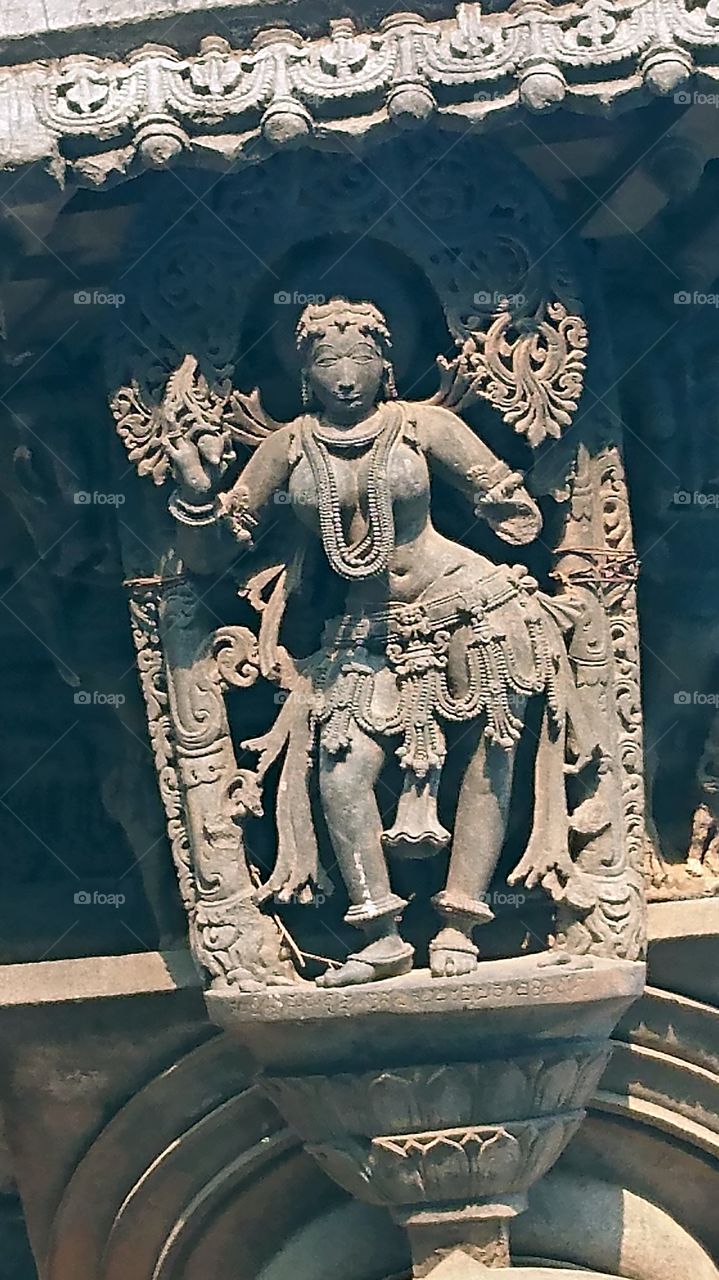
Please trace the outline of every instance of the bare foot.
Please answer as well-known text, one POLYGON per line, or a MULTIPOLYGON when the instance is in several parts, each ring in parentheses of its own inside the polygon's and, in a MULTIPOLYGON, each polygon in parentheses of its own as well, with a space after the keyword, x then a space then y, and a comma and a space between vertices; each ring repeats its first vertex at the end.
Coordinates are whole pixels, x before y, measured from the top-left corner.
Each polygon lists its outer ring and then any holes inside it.
POLYGON ((444 927, 430 943, 429 952, 430 966, 432 977, 453 977, 472 973, 477 966, 478 949, 466 935, 456 928, 444 927))
POLYGON ((343 987, 349 985, 356 985, 371 982, 374 977, 374 969, 372 965, 363 962, 355 958, 351 958, 338 968, 330 968, 323 974, 316 978, 316 985, 325 988, 343 987))
POLYGON ((414 952, 414 947, 397 936, 382 938, 371 943, 360 952, 349 956, 346 962, 337 969, 329 969, 316 979, 316 985, 325 988, 330 988, 361 984, 401 975, 411 971, 414 952))

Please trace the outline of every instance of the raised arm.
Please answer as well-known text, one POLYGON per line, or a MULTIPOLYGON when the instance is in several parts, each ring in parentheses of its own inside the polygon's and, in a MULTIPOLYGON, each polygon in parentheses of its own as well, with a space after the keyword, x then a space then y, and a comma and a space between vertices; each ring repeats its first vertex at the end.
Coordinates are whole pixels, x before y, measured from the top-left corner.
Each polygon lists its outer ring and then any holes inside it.
POLYGON ((221 514, 236 540, 241 543, 251 543, 253 532, 261 517, 263 510, 272 499, 274 494, 286 486, 290 473, 290 451, 294 435, 293 427, 286 426, 279 429, 263 441, 256 450, 230 490, 218 496, 218 504, 221 514))
POLYGON ((521 545, 534 541, 542 529, 542 517, 537 505, 524 486, 522 474, 513 471, 491 451, 488 447, 455 413, 438 406, 422 406, 417 418, 418 441, 426 453, 432 469, 472 501, 476 515, 483 517, 497 535, 510 544, 521 545))
POLYGON ((193 457, 187 461, 176 456, 173 460, 173 471, 179 483, 169 502, 169 509, 178 522, 178 550, 188 567, 198 572, 216 572, 229 564, 239 551, 251 547, 253 534, 264 509, 275 492, 283 488, 290 474, 289 456, 292 433, 291 427, 281 427, 261 443, 231 488, 225 492, 217 492, 207 469, 193 457))

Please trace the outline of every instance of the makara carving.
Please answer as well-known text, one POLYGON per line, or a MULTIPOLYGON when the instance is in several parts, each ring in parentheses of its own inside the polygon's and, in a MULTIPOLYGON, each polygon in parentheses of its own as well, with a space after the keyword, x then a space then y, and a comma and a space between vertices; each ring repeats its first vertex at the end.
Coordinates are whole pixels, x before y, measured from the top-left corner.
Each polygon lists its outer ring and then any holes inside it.
POLYGON ((642 884, 633 857, 642 776, 631 755, 638 750, 632 571, 629 525, 618 453, 578 450, 569 477, 568 515, 555 550, 552 591, 544 591, 523 565, 492 558, 438 532, 429 483, 435 474, 469 503, 468 512, 511 548, 532 544, 541 536, 543 517, 521 474, 507 466, 455 411, 484 396, 534 446, 568 426, 580 392, 587 339, 583 322, 551 302, 533 332, 507 340, 512 316, 505 312, 442 367, 442 388, 432 402, 397 399, 388 322, 373 303, 339 298, 306 307, 296 329, 305 413, 283 425, 266 415, 258 396, 208 385, 189 354, 168 382, 160 404, 146 403, 138 385, 121 390, 112 402, 119 432, 137 469, 161 486, 172 472, 176 486, 168 501, 178 529, 178 578, 155 584, 160 601, 154 642, 138 608, 138 632, 160 775, 199 960, 223 983, 291 982, 288 946, 264 911, 273 902, 315 902, 330 889, 321 849, 324 826, 349 900, 345 920, 360 931, 363 943, 344 963, 316 979, 328 987, 404 974, 414 965, 415 947, 400 927, 406 900, 393 888, 392 865, 449 855, 446 879, 433 899, 439 926, 429 946, 429 967, 436 978, 471 972, 478 962, 474 928, 493 919, 488 894, 507 835, 518 746, 535 733, 533 776, 521 778, 534 797, 529 836, 508 882, 542 887, 556 905, 558 949, 635 959, 642 950, 642 884), (325 617, 320 644, 308 653, 290 652, 283 635, 287 611, 304 592, 317 543, 329 589, 342 588, 340 613, 325 617), (222 574, 233 565, 259 626, 214 628, 203 612, 201 574, 222 574), (259 680, 276 686, 276 719, 260 737, 234 742, 223 695, 259 680), (276 854, 270 874, 259 884, 246 859, 244 832, 276 770, 276 854), (262 518, 275 502, 286 507, 293 527, 279 563, 262 563, 262 518), (375 789, 393 756, 403 776, 392 819, 384 824, 375 789), (448 759, 464 764, 449 825, 438 813, 448 759))

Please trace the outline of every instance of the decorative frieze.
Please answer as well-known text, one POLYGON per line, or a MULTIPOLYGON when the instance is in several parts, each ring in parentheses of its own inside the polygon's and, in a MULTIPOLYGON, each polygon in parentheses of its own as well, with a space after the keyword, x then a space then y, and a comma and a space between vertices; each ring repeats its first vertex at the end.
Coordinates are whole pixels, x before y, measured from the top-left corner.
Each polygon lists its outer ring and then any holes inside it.
POLYGON ((311 40, 283 27, 259 32, 247 49, 235 49, 220 35, 205 36, 195 56, 184 57, 168 46, 145 45, 122 60, 80 54, 9 70, 0 86, 0 150, 7 168, 46 158, 61 178, 68 167, 82 183, 96 184, 143 164, 163 166, 184 152, 215 153, 233 162, 263 142, 273 147, 316 140, 325 145, 363 135, 391 122, 403 128, 420 124, 435 113, 476 121, 523 106, 535 112, 550 109, 565 99, 601 109, 644 84, 657 93, 671 93, 694 69, 718 78, 719 26, 711 5, 688 7, 683 0, 643 0, 639 3, 599 0, 556 6, 535 0, 501 13, 483 14, 480 4, 460 4, 453 18, 432 22, 412 13, 391 14, 372 32, 358 31, 349 17, 330 22, 328 35, 311 40), (82 140, 92 139, 94 155, 83 158, 82 140), (65 144, 71 140, 74 160, 64 158, 65 144), (99 157, 97 140, 108 145, 99 157))

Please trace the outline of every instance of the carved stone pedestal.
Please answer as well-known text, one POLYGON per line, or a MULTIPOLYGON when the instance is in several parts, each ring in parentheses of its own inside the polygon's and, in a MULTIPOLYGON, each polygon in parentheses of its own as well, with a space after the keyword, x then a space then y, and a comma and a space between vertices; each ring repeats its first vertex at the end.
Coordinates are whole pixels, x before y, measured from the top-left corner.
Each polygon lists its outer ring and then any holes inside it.
POLYGON ((209 992, 206 997, 211 1017, 248 1046, 263 1069, 262 1084, 327 1174, 359 1199, 386 1206, 408 1230, 416 1277, 424 1277, 456 1249, 489 1268, 509 1265, 509 1221, 526 1207, 526 1190, 552 1166, 583 1118, 585 1106, 597 1085, 610 1054, 609 1038, 616 1021, 642 989, 645 969, 641 964, 597 958, 572 958, 564 965, 537 956, 482 963, 470 977, 436 981, 423 971, 357 988, 323 991, 310 986, 268 989, 256 995, 209 992))

